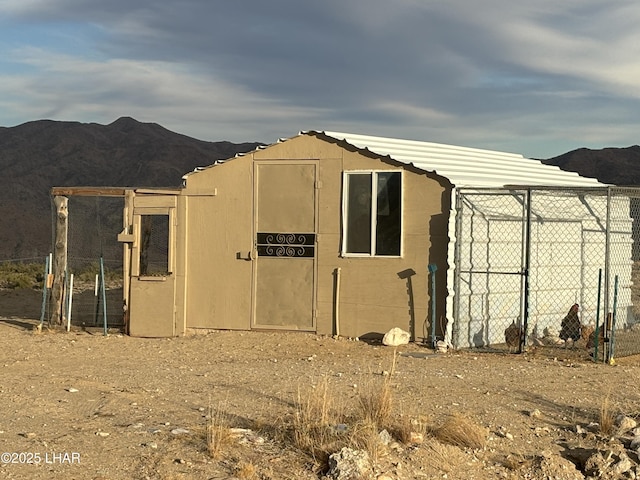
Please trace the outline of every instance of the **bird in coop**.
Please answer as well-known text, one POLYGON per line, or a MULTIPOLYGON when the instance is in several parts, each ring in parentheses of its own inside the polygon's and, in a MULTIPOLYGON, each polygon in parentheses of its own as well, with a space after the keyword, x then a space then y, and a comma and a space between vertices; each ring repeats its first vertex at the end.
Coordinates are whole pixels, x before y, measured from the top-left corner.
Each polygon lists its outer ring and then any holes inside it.
POLYGON ((566 342, 570 339, 573 342, 581 338, 581 323, 578 312, 579 312, 579 306, 577 303, 572 305, 567 314, 562 320, 559 337, 566 342))
POLYGON ((520 340, 522 333, 522 329, 516 325, 515 320, 505 330, 505 341, 508 347, 510 352, 514 349, 518 348, 520 344, 520 340))
MULTIPOLYGON (((584 335, 587 339, 586 344, 586 349, 590 349, 596 347, 596 335, 595 328, 592 324, 588 327, 585 327, 584 335)), ((598 329, 598 346, 603 346, 605 339, 604 325, 600 325, 598 329)))

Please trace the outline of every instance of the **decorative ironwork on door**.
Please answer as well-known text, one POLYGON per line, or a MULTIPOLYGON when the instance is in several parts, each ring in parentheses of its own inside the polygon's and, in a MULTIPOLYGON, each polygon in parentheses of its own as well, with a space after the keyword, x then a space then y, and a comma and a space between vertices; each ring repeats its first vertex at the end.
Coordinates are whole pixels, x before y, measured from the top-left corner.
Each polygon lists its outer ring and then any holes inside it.
POLYGON ((315 253, 315 234, 305 233, 275 233, 259 232, 257 235, 257 250, 258 256, 279 257, 292 257, 313 258, 315 253))

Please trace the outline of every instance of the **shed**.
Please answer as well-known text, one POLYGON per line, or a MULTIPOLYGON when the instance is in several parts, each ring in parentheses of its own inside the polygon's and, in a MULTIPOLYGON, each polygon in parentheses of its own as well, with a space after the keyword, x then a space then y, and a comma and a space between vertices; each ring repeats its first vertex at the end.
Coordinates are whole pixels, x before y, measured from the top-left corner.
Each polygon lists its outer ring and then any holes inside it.
MULTIPOLYGON (((499 329, 489 327, 489 318, 520 322, 527 307, 522 298, 526 240, 522 226, 532 188, 598 190, 606 185, 516 154, 431 143, 324 131, 307 131, 249 153, 185 174, 182 188, 170 190, 126 189, 124 231, 117 237, 125 246, 125 301, 128 306, 130 335, 156 337, 181 335, 189 329, 296 330, 351 337, 380 336, 394 326, 407 330, 416 342, 442 339, 461 347, 499 342, 499 329), (507 287, 488 279, 479 287, 472 271, 495 269, 500 264, 517 280, 507 287), (505 203, 497 210, 492 201, 499 197, 505 203), (509 251, 518 251, 513 260, 505 260, 509 251)), ((574 217, 586 213, 597 225, 598 207, 583 198, 573 197, 574 217)), ((570 275, 585 267, 584 257, 574 259, 565 268, 570 275)), ((567 294, 573 298, 593 286, 590 280, 567 294)), ((539 239, 553 234, 541 223, 536 231, 539 239)), ((541 241, 537 245, 541 252, 553 241, 541 241)), ((563 311, 563 297, 554 308, 563 311)), ((621 262, 628 267, 630 256, 621 262)))

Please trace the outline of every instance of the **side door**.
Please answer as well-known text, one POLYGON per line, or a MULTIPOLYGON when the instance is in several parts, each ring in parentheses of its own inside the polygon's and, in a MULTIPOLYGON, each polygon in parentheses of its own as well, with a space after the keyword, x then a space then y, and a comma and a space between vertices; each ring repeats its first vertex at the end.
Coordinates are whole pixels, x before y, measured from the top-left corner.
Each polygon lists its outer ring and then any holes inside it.
POLYGON ((175 266, 176 222, 176 213, 177 197, 173 195, 146 195, 135 195, 132 218, 133 242, 131 249, 131 260, 129 291, 129 332, 131 336, 148 337, 170 337, 175 335, 176 330, 175 326, 176 312, 175 304, 176 284, 175 266))
POLYGON ((316 235, 317 204, 316 187, 317 162, 274 162, 256 162, 254 166, 255 191, 254 196, 255 227, 254 302, 253 328, 281 329, 315 331, 316 235))

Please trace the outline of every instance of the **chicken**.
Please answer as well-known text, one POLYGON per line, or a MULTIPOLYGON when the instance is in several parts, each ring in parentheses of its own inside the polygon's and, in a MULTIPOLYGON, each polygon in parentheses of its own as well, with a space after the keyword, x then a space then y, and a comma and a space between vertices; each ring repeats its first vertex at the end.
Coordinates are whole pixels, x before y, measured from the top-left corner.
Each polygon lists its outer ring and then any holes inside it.
MULTIPOLYGON (((584 329, 586 330, 585 335, 588 333, 586 347, 588 349, 594 348, 596 345, 596 336, 595 327, 592 325, 584 329)), ((598 346, 602 346, 604 343, 604 338, 605 334, 603 324, 598 329, 598 346)))
POLYGON ((520 340, 522 335, 522 329, 516 325, 515 321, 505 329, 505 341, 508 347, 510 352, 514 349, 518 348, 520 344, 520 340))
POLYGON ((571 342, 578 340, 581 336, 581 322, 578 314, 579 308, 579 304, 573 304, 569 311, 563 319, 561 323, 560 338, 565 341, 571 339, 571 342))

